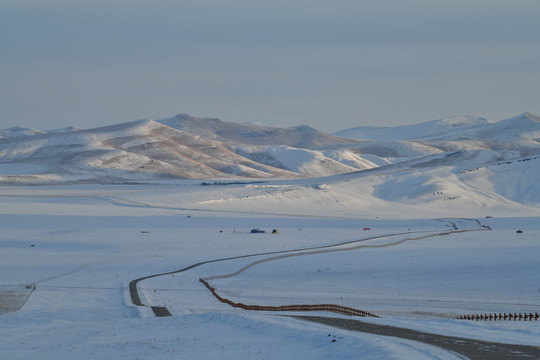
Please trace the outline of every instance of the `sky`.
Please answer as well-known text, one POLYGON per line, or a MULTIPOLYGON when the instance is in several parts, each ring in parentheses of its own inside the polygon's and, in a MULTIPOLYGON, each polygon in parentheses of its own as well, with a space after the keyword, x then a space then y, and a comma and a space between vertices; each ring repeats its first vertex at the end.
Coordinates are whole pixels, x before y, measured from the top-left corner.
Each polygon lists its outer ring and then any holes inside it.
POLYGON ((226 0, 0 0, 0 129, 18 125, 48 130, 71 126, 90 128, 141 119, 162 119, 181 113, 202 117, 217 117, 224 121, 256 123, 271 126, 309 125, 323 131, 332 132, 359 126, 395 126, 413 124, 452 116, 477 115, 496 121, 512 117, 524 112, 540 113, 540 0, 332 0, 226 0))

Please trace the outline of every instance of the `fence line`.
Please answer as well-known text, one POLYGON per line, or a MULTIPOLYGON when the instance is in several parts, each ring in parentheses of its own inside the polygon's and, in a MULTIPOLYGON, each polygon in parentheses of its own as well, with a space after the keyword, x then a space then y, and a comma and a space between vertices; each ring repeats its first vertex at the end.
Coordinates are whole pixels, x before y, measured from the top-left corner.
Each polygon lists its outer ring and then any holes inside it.
POLYGON ((269 306, 252 305, 248 305, 241 303, 235 303, 228 299, 221 297, 209 283, 200 277, 199 281, 204 284, 219 301, 228 305, 245 310, 266 311, 325 311, 337 313, 345 315, 365 317, 374 317, 379 318, 381 317, 370 312, 349 307, 332 304, 322 304, 308 305, 304 304, 300 305, 269 306))
MULTIPOLYGON (((365 244, 334 249, 313 250, 296 253, 280 255, 262 259, 249 263, 240 269, 232 273, 210 276, 198 279, 204 284, 219 301, 228 305, 246 310, 273 311, 326 311, 338 313, 346 315, 366 317, 374 317, 379 318, 381 317, 368 311, 332 304, 302 305, 268 306, 248 305, 241 303, 235 303, 228 299, 221 297, 207 281, 210 280, 230 278, 239 274, 256 265, 267 262, 282 259, 299 256, 338 252, 355 250, 363 248, 381 248, 395 246, 405 242, 452 234, 476 231, 491 230, 491 228, 483 225, 477 220, 481 227, 480 229, 455 230, 425 235, 417 237, 410 237, 389 243, 370 245, 365 244)), ((487 315, 486 319, 497 320, 497 315, 487 315)), ((526 320, 529 315, 520 315, 517 318, 526 320)), ((476 320, 485 318, 477 315, 476 320)), ((534 319, 538 320, 538 313, 534 319)), ((530 314, 531 321, 534 316, 530 314)), ((499 313, 499 319, 503 319, 499 313)), ((465 315, 464 319, 468 318, 465 315)), ((472 316, 468 317, 473 319, 472 316)))
POLYGON ((476 314, 460 315, 455 319, 463 320, 486 321, 531 321, 537 321, 540 317, 539 313, 531 314, 533 313, 526 314, 518 313, 510 313, 506 314, 496 313, 491 313, 489 314, 476 314))
POLYGON ((481 229, 455 230, 438 233, 429 234, 417 237, 409 237, 396 241, 388 243, 369 245, 365 244, 334 249, 326 249, 306 251, 302 252, 275 256, 258 260, 248 264, 233 273, 204 277, 199 279, 212 293, 218 300, 231 306, 241 308, 245 310, 276 311, 328 311, 348 315, 366 317, 375 317, 379 318, 380 316, 366 311, 333 304, 303 305, 271 306, 247 305, 240 303, 235 303, 218 295, 213 287, 209 286, 208 280, 231 278, 245 271, 250 268, 259 264, 271 261, 293 257, 328 253, 349 251, 364 248, 381 248, 395 246, 410 241, 422 240, 428 238, 452 234, 468 232, 474 231, 491 230, 483 227, 481 229))

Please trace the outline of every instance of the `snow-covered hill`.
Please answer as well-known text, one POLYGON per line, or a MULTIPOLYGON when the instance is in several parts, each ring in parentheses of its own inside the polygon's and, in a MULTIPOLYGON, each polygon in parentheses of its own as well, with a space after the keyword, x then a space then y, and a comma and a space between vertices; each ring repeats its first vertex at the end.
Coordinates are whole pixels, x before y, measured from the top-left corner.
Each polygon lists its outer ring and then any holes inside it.
MULTIPOLYGON (((70 128, 47 132, 19 127, 4 130, 0 142, 0 184, 109 183, 182 179, 307 179, 292 198, 296 201, 304 196, 320 198, 321 203, 332 207, 356 209, 379 204, 382 209, 394 205, 421 205, 429 211, 430 207, 451 209, 465 208, 481 208, 537 206, 540 200, 536 195, 540 152, 540 117, 525 113, 511 119, 495 122, 476 117, 457 117, 410 126, 391 128, 358 128, 338 133, 339 135, 360 136, 358 141, 324 134, 308 127, 281 128, 229 123, 214 119, 197 118, 182 114, 160 121, 142 120, 85 130, 70 128), (313 189, 322 189, 316 184, 326 184, 322 192, 313 189)), ((289 206, 290 199, 278 192, 265 192, 254 197, 241 195, 242 202, 262 198, 271 202, 277 201, 289 206)), ((205 199, 217 207, 222 206, 213 199, 205 199)), ((236 201, 232 194, 227 201, 236 201)))
POLYGON ((530 113, 524 113, 519 116, 491 124, 483 128, 476 129, 472 136, 479 139, 503 142, 515 142, 524 145, 538 146, 538 140, 540 140, 540 117, 530 113))
POLYGON ((333 135, 355 139, 378 140, 398 140, 431 139, 443 137, 446 138, 455 136, 455 134, 465 134, 470 133, 477 129, 487 126, 490 123, 484 118, 472 116, 465 116, 463 117, 454 117, 438 120, 412 125, 392 127, 357 127, 337 132, 333 135))
POLYGON ((333 135, 342 137, 363 140, 421 140, 426 141, 430 140, 449 141, 467 140, 498 141, 519 141, 525 139, 540 139, 540 117, 527 112, 513 118, 496 122, 491 122, 483 118, 474 116, 454 117, 412 125, 393 127, 358 127, 337 132, 333 135))
POLYGON ((27 136, 28 136, 46 133, 43 131, 31 128, 28 128, 20 126, 15 126, 4 130, 0 130, 0 138, 11 138, 27 136))
POLYGON ((10 174, 4 172, 1 178, 4 182, 12 183, 57 182, 110 182, 181 178, 210 178, 233 177, 263 178, 275 176, 296 177, 293 173, 261 164, 235 154, 221 143, 174 129, 150 120, 143 120, 89 130, 74 131, 67 133, 49 133, 33 136, 6 139, 0 142, 0 172, 3 164, 15 164, 41 165, 39 173, 33 174, 10 174))
POLYGON ((500 157, 497 152, 482 150, 478 151, 441 154, 352 173, 318 178, 273 182, 242 187, 220 188, 213 192, 203 191, 193 194, 192 198, 179 200, 180 206, 226 211, 233 209, 248 209, 253 212, 270 213, 278 207, 282 214, 301 212, 307 216, 319 214, 322 208, 327 216, 346 217, 356 214, 360 218, 424 218, 506 216, 540 216, 540 155, 505 161, 495 161, 500 157))
POLYGON ((210 139, 219 141, 255 145, 280 145, 303 148, 332 144, 347 144, 355 141, 341 138, 318 131, 308 126, 300 126, 292 128, 280 128, 257 125, 240 124, 236 123, 226 122, 213 118, 200 118, 194 117, 184 114, 179 114, 170 118, 158 120, 159 123, 169 126, 175 129, 183 131, 210 139))

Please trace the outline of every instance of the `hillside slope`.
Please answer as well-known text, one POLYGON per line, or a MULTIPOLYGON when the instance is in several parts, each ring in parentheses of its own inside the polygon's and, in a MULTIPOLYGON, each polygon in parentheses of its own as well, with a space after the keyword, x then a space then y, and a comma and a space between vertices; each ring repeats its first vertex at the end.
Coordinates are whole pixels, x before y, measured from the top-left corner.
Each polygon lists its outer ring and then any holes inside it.
POLYGON ((480 151, 470 153, 457 153, 435 156, 406 163, 394 164, 359 172, 320 178, 295 180, 254 185, 242 188, 221 189, 217 192, 200 192, 183 205, 197 208, 228 211, 232 209, 247 209, 251 212, 270 213, 276 208, 283 209, 282 214, 303 214, 316 217, 322 211, 330 217, 354 217, 360 219, 397 219, 462 217, 511 216, 540 216, 540 156, 522 158, 511 161, 489 162, 499 155, 490 152, 480 151))
POLYGON ((89 130, 76 131, 67 133, 50 133, 31 136, 6 139, 0 142, 0 171, 5 164, 19 164, 19 168, 25 164, 30 168, 40 168, 35 174, 3 174, 0 178, 4 183, 65 182, 76 181, 107 182, 183 178, 210 178, 233 177, 262 178, 279 176, 286 177, 295 177, 294 173, 255 162, 236 154, 220 143, 170 128, 153 121, 134 121, 133 122, 89 130))
POLYGON ((392 127, 356 127, 337 132, 333 135, 349 138, 363 140, 385 140, 454 141, 477 140, 486 141, 519 142, 525 139, 540 139, 540 117, 526 112, 515 117, 497 122, 491 122, 483 118, 474 116, 454 117, 412 125, 392 127))
MULTIPOLYGON (((420 206, 427 210, 433 205, 442 209, 455 209, 504 206, 517 209, 538 206, 537 175, 534 165, 540 155, 540 117, 525 112, 517 117, 493 123, 478 117, 457 117, 404 127, 377 129, 371 128, 371 136, 378 139, 349 140, 321 133, 308 127, 301 127, 285 129, 223 122, 217 119, 203 119, 181 114, 161 121, 140 120, 93 129, 66 128, 48 132, 20 127, 5 130, 0 141, 0 184, 112 183, 188 179, 276 179, 296 181, 303 185, 272 193, 271 199, 266 199, 266 191, 261 195, 265 202, 283 202, 282 206, 295 206, 305 196, 314 199, 338 212, 351 206, 349 210, 382 208, 407 212, 404 206, 420 206), (414 140, 408 139, 414 132, 423 137, 414 140), (283 195, 294 192, 293 202, 283 195)), ((260 198, 250 195, 241 201, 260 198)), ((235 201, 231 194, 228 201, 235 201)))
POLYGON ((490 124, 487 120, 481 117, 471 116, 465 116, 461 117, 454 117, 426 122, 418 124, 404 126, 390 127, 376 127, 366 126, 347 129, 333 134, 335 135, 347 138, 369 140, 415 140, 422 139, 455 138, 462 134, 472 133, 477 129, 482 128, 490 124))
POLYGON ((342 144, 355 143, 355 140, 345 139, 320 132, 308 126, 302 126, 291 128, 282 128, 225 122, 214 118, 200 118, 194 117, 184 114, 179 114, 170 118, 158 120, 158 122, 173 128, 210 139, 226 142, 255 145, 281 145, 293 147, 306 148, 317 146, 333 144, 342 144))

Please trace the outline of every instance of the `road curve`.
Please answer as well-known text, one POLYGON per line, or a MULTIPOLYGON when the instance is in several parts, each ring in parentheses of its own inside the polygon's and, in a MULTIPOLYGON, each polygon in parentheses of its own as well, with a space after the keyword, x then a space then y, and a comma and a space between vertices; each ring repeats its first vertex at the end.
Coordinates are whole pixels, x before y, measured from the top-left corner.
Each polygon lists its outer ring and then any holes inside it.
MULTIPOLYGON (((184 272, 199 266, 211 263, 233 260, 245 258, 281 254, 297 252, 309 250, 315 250, 336 247, 349 244, 383 238, 404 235, 413 233, 415 232, 404 232, 402 233, 390 234, 371 237, 370 238, 360 239, 343 242, 336 244, 327 245, 305 248, 289 250, 285 250, 252 254, 243 255, 231 257, 209 260, 196 263, 177 270, 145 276, 137 279, 132 280, 129 284, 129 291, 132 303, 137 306, 147 306, 141 301, 137 287, 138 283, 144 280, 156 277, 169 275, 184 272)), ((171 315, 164 315, 169 311, 164 312, 164 307, 152 306, 155 315, 159 317, 164 316, 169 316, 171 315)))
MULTIPOLYGON (((505 360, 516 359, 540 359, 540 348, 531 346, 494 343, 484 341, 426 333, 414 330, 384 325, 372 324, 353 319, 312 316, 302 316, 298 315, 292 317, 306 321, 316 322, 339 328, 378 335, 394 337, 417 341, 428 344, 463 355, 472 360, 479 359, 505 360)), ((412 232, 406 232, 397 234, 378 236, 365 239, 354 240, 336 244, 306 248, 245 255, 209 260, 196 263, 174 271, 150 275, 133 280, 128 284, 132 303, 137 306, 148 306, 142 303, 137 288, 138 282, 151 278, 184 272, 202 265, 217 262, 260 256, 272 255, 328 248, 380 238, 408 234, 412 232)), ((166 307, 156 306, 150 306, 156 317, 172 316, 166 307)), ((451 231, 450 233, 461 231, 451 231)))
MULTIPOLYGON (((132 303, 137 306, 146 306, 141 300, 137 288, 138 282, 155 277, 163 276, 180 273, 202 265, 212 263, 252 257, 274 255, 282 254, 279 256, 260 260, 248 265, 235 273, 226 275, 218 275, 205 278, 205 280, 232 276, 256 264, 280 258, 283 256, 291 256, 310 255, 318 253, 338 251, 346 251, 356 249, 365 246, 361 244, 351 248, 339 249, 332 249, 341 246, 377 239, 419 233, 430 233, 430 234, 414 238, 407 238, 391 243, 368 246, 367 244, 365 247, 385 247, 397 245, 407 241, 423 239, 429 237, 472 231, 485 230, 487 229, 472 229, 470 230, 455 230, 437 233, 429 231, 415 232, 406 232, 375 236, 363 239, 352 240, 334 244, 304 248, 260 253, 243 255, 204 261, 190 265, 180 269, 168 272, 150 275, 133 280, 129 284, 129 290, 132 303)), ((159 317, 166 316, 170 316, 170 312, 163 307, 155 306, 151 306, 155 315, 159 317)))

